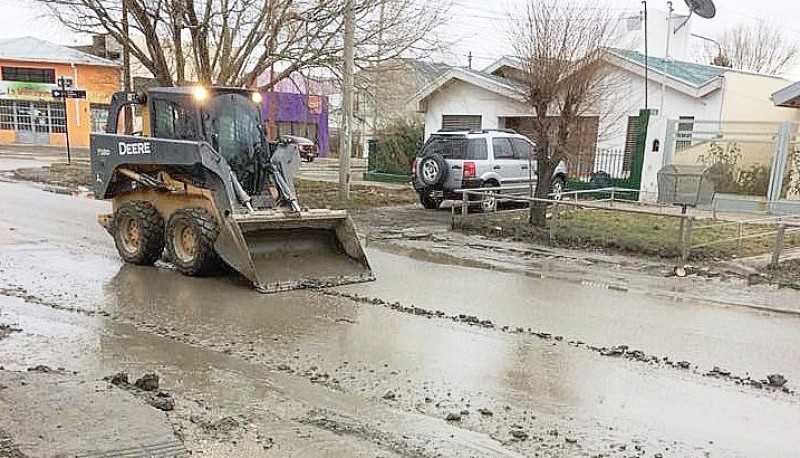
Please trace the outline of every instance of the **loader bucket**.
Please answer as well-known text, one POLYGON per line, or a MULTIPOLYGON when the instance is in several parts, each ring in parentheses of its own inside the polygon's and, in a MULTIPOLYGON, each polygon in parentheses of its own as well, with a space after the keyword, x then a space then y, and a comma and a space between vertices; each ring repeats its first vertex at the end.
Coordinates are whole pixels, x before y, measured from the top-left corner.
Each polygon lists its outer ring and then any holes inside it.
POLYGON ((359 241, 353 224, 345 211, 323 210, 311 210, 293 213, 276 210, 264 210, 246 214, 233 214, 224 219, 228 231, 222 230, 215 246, 217 253, 230 265, 251 281, 259 291, 268 293, 302 288, 334 286, 375 280, 370 266, 359 241))

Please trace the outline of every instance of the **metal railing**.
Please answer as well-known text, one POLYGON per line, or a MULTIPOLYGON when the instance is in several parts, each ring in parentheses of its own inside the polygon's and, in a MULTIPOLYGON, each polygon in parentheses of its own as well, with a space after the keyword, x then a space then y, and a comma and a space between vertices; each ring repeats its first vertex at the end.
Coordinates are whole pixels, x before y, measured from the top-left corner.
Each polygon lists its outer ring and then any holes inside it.
POLYGON ((788 234, 800 233, 800 214, 766 217, 732 221, 718 221, 714 218, 707 218, 716 222, 695 226, 696 217, 692 215, 682 214, 677 207, 663 204, 642 203, 618 198, 627 194, 640 192, 639 190, 615 187, 590 190, 581 190, 564 192, 557 196, 552 194, 547 199, 518 194, 521 190, 530 193, 529 187, 491 187, 487 188, 463 189, 455 191, 462 194, 462 205, 451 207, 453 227, 459 227, 464 219, 473 216, 490 215, 496 212, 487 213, 469 214, 470 205, 479 205, 482 199, 489 197, 495 199, 529 204, 529 212, 535 201, 552 205, 550 231, 553 238, 558 223, 559 207, 574 207, 669 217, 679 219, 678 244, 683 262, 688 261, 692 250, 729 243, 736 243, 738 249, 742 248, 742 241, 763 238, 774 238, 769 266, 777 266, 784 251, 786 238, 788 234), (736 228, 736 234, 729 237, 720 237, 710 241, 695 242, 695 236, 698 231, 728 228, 736 228), (745 228, 762 228, 766 230, 745 234, 745 228), (594 199, 589 200, 585 197, 593 194, 594 199), (470 200, 471 196, 481 197, 477 200, 470 200))
MULTIPOLYGON (((615 187, 587 190, 566 191, 559 194, 551 193, 549 199, 530 197, 530 187, 508 186, 504 187, 493 187, 462 189, 454 191, 462 194, 461 205, 461 217, 469 216, 469 205, 480 205, 482 200, 488 197, 501 200, 531 204, 537 202, 559 205, 604 209, 613 208, 615 202, 624 202, 631 203, 631 201, 617 198, 621 195, 640 192, 638 190, 615 187), (602 196, 609 196, 588 200, 579 200, 580 196, 587 196, 592 194, 598 194, 602 196), (481 200, 470 200, 470 196, 479 196, 481 200), (529 195, 521 195, 519 191, 526 191, 529 195)), ((619 208, 623 211, 642 213, 642 210, 619 208)), ((458 207, 454 206, 450 209, 454 216, 458 207)))
POLYGON ((769 267, 777 267, 785 247, 786 236, 795 233, 800 233, 800 215, 783 215, 735 221, 723 221, 696 227, 694 227, 694 219, 690 215, 682 225, 683 255, 684 260, 688 259, 691 250, 719 245, 736 243, 736 250, 741 250, 743 241, 748 240, 774 238, 769 265, 769 267), (700 243, 693 243, 695 233, 704 230, 714 230, 735 227, 736 234, 729 237, 724 237, 700 243), (745 227, 760 229, 757 233, 745 234, 745 227), (769 229, 761 231, 762 226, 769 229))

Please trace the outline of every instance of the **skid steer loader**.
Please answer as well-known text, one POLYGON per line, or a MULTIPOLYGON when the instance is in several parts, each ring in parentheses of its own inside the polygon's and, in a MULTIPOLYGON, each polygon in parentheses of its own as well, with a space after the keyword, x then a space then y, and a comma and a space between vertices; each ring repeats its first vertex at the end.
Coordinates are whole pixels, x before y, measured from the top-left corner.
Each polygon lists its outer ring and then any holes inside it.
POLYGON ((145 93, 119 92, 112 96, 106 132, 91 135, 91 164, 96 198, 112 200, 113 214, 98 216, 99 223, 113 236, 119 255, 129 264, 152 265, 166 250, 166 256, 179 272, 192 276, 204 276, 218 272, 225 263, 248 279, 261 292, 272 292, 311 287, 323 287, 373 280, 373 275, 352 223, 345 211, 302 208, 295 194, 293 176, 301 162, 296 145, 268 142, 259 107, 260 94, 242 89, 214 87, 149 88, 145 93), (141 113, 142 131, 117 134, 120 114, 126 106, 133 106, 141 113))

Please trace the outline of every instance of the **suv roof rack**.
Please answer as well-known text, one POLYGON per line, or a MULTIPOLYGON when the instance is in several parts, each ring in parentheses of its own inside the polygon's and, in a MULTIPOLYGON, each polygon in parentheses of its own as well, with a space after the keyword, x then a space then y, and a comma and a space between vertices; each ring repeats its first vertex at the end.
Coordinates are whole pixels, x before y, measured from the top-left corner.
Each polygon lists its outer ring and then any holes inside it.
POLYGON ((477 134, 495 132, 499 132, 511 134, 520 134, 513 129, 502 128, 484 129, 478 129, 456 128, 444 128, 437 131, 439 133, 452 133, 463 132, 473 134, 477 134))
POLYGON ((518 134, 518 132, 512 129, 500 128, 495 128, 493 129, 476 129, 470 130, 470 133, 483 133, 498 132, 512 134, 518 134))

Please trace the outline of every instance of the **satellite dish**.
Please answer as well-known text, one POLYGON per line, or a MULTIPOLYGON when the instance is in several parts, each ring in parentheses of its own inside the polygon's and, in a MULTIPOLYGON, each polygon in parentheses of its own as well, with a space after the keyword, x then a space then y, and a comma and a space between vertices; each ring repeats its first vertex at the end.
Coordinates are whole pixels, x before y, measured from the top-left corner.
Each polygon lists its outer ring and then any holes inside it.
POLYGON ((696 14, 701 17, 706 19, 710 19, 714 17, 716 13, 716 9, 713 0, 684 0, 690 11, 692 13, 696 14))

